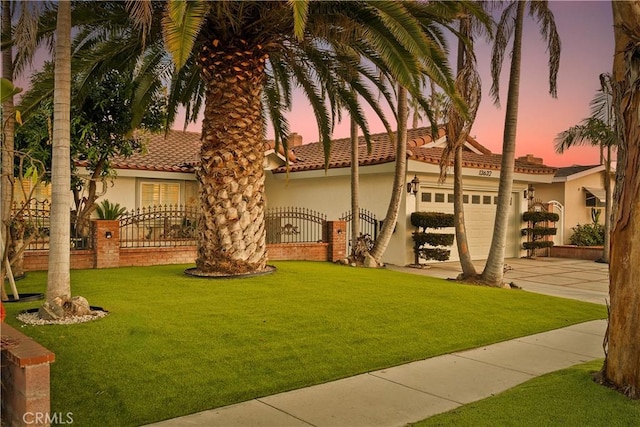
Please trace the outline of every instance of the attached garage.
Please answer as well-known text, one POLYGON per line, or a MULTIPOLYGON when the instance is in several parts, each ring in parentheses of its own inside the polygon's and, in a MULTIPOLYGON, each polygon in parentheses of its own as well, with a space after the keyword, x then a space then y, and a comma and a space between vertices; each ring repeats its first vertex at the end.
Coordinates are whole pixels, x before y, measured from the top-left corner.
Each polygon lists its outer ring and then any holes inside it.
MULTIPOLYGON (((470 253, 473 260, 483 260, 487 258, 492 238, 498 193, 493 188, 483 190, 465 190, 464 197, 465 222, 470 253)), ((453 214, 453 190, 433 187, 421 187, 419 194, 418 211, 440 212, 453 214)), ((518 203, 514 203, 514 199, 517 200, 518 193, 514 193, 509 214, 509 232, 507 238, 507 246, 505 252, 506 257, 519 256, 519 240, 517 234, 518 203)), ((451 249, 451 260, 459 260, 456 242, 451 249)), ((453 229, 435 231, 440 232, 454 233, 453 229)))

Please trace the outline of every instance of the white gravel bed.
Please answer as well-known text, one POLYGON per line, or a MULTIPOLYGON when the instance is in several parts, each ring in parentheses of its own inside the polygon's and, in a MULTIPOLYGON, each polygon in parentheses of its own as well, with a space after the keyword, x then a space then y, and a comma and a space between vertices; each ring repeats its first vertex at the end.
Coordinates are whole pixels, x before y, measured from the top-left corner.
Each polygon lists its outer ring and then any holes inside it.
POLYGON ((73 316, 58 320, 44 320, 39 318, 37 312, 20 313, 16 316, 18 320, 26 324, 33 325, 53 325, 51 324, 63 325, 83 323, 99 319, 108 315, 108 311, 95 310, 92 315, 73 316))

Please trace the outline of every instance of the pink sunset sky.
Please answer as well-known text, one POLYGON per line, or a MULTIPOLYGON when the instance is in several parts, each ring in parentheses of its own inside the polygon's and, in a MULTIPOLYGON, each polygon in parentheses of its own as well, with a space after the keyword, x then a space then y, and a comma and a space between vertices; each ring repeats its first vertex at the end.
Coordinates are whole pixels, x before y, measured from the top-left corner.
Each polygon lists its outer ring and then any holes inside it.
MULTIPOLYGON (((558 99, 549 96, 548 71, 548 55, 537 24, 530 16, 526 15, 525 19, 516 156, 531 154, 543 158, 546 165, 561 166, 599 164, 599 149, 583 146, 571 148, 561 155, 554 152, 553 141, 558 133, 576 124, 591 114, 589 104, 599 87, 599 74, 611 71, 614 46, 612 11, 611 3, 607 1, 549 1, 550 7, 554 14, 562 46, 560 66, 558 77, 558 99)), ((476 43, 479 70, 483 84, 483 99, 471 135, 494 153, 501 153, 509 68, 508 57, 503 65, 501 81, 501 109, 495 106, 489 96, 491 84, 490 71, 491 46, 479 39, 476 43)), ((305 143, 318 141, 318 131, 312 111, 307 101, 300 93, 294 97, 293 111, 287 115, 291 131, 301 134, 305 143)), ((349 137, 348 118, 335 127, 334 138, 349 137)), ((370 114, 370 128, 373 133, 385 131, 375 115, 370 114)), ((188 129, 200 132, 199 123, 190 125, 188 129)), ((269 130, 267 136, 273 139, 273 131, 269 130)), ((176 121, 176 127, 182 128, 182 122, 176 121)))

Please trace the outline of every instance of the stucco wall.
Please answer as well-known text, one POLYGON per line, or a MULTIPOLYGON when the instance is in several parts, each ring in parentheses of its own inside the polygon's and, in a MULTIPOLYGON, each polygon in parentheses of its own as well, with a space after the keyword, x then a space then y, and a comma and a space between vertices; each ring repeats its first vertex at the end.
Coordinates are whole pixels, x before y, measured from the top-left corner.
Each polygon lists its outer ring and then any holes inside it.
MULTIPOLYGON (((548 184, 540 184, 536 186, 536 197, 544 202, 556 200, 563 204, 564 208, 564 235, 563 244, 569 244, 569 240, 572 234, 572 228, 580 224, 588 224, 592 223, 591 208, 586 206, 586 191, 582 188, 587 187, 604 189, 604 172, 600 172, 565 181, 548 184)), ((599 222, 604 225, 604 207, 600 208, 596 208, 602 211, 599 222)), ((612 179, 611 183, 612 189, 614 184, 612 179)))

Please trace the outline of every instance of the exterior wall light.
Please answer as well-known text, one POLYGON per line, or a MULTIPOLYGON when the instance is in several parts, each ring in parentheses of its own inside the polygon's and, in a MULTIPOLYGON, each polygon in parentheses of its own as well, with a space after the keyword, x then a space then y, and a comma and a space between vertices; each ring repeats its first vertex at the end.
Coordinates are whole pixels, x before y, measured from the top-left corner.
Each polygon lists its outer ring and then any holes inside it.
POLYGON ((112 232, 110 231, 106 231, 105 236, 106 239, 111 239, 112 237, 112 232))
POLYGON ((415 196, 418 192, 420 181, 417 176, 418 175, 414 175, 414 178, 408 183, 407 184, 407 192, 415 196))

